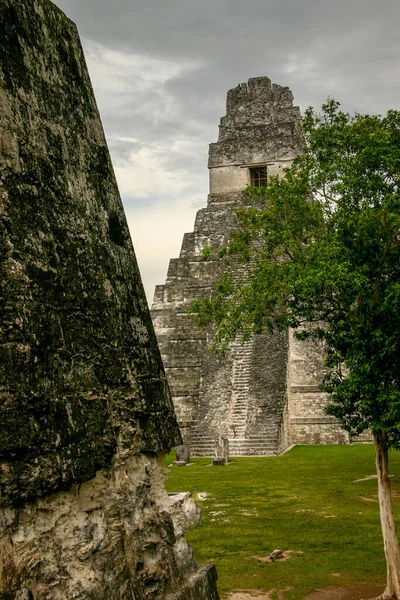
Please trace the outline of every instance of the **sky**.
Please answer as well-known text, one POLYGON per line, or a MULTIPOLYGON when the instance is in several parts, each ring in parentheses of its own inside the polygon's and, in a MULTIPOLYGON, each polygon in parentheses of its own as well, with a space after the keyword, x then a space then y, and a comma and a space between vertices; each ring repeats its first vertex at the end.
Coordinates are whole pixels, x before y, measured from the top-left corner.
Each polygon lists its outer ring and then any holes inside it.
POLYGON ((219 119, 224 115, 227 90, 252 77, 269 76, 274 83, 289 87, 302 111, 309 106, 320 107, 328 96, 340 101, 344 110, 383 114, 390 108, 400 109, 400 1, 394 0, 192 0, 55 0, 55 2, 78 27, 146 292, 150 305, 156 284, 165 283, 169 259, 179 256, 183 233, 192 231, 196 210, 206 206, 208 190, 208 144, 217 140, 219 119))

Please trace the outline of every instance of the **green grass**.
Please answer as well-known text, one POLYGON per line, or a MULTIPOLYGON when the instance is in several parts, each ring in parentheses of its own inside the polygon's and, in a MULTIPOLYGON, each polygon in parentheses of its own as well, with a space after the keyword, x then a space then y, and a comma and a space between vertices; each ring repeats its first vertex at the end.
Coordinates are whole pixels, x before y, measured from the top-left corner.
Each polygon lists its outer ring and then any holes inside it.
MULTIPOLYGON (((363 582, 385 584, 385 565, 380 527, 376 480, 354 481, 375 473, 374 450, 370 444, 349 446, 309 446, 297 447, 280 457, 256 458, 232 458, 232 464, 224 467, 209 467, 210 459, 193 459, 194 465, 182 468, 172 468, 166 485, 167 491, 191 491, 196 499, 199 492, 207 492, 207 499, 199 503, 202 509, 202 522, 185 536, 194 549, 197 563, 214 562, 219 574, 219 590, 222 597, 230 590, 253 588, 263 590, 293 588, 285 593, 285 600, 298 600, 314 589, 335 585, 340 586, 363 582), (285 562, 261 563, 250 556, 267 556, 276 548, 300 552, 285 562), (363 497, 375 500, 366 502, 363 497)), ((395 513, 400 515, 400 453, 393 451, 390 456, 395 513)), ((171 462, 170 456, 164 464, 171 462)))

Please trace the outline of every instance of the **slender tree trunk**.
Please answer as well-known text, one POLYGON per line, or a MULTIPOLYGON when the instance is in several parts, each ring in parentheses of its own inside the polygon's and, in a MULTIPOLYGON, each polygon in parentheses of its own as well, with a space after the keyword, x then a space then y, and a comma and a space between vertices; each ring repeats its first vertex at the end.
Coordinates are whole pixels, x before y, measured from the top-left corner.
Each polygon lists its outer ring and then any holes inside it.
POLYGON ((396 533, 396 527, 393 513, 388 468, 388 454, 387 433, 383 431, 379 431, 374 437, 376 454, 376 465, 378 480, 378 490, 380 511, 380 515, 387 569, 387 584, 385 592, 378 598, 381 600, 400 600, 400 552, 399 545, 396 533))

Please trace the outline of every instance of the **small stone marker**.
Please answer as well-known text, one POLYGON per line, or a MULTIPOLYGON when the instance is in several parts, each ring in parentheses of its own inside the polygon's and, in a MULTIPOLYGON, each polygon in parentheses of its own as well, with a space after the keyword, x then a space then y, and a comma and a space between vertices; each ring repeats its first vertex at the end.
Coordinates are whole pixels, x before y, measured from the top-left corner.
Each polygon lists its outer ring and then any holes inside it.
POLYGON ((276 549, 270 554, 269 558, 271 561, 275 561, 275 560, 283 557, 283 553, 282 550, 278 549, 276 549))
POLYGON ((187 464, 191 463, 190 462, 190 446, 189 427, 185 425, 180 424, 180 430, 182 438, 183 443, 175 448, 177 461, 183 461, 187 464))
POLYGON ((229 442, 227 438, 220 437, 215 440, 215 455, 212 459, 212 465, 219 466, 227 465, 229 462, 229 442))
POLYGON ((172 463, 172 467, 173 466, 179 467, 186 466, 186 462, 184 461, 177 460, 172 463))

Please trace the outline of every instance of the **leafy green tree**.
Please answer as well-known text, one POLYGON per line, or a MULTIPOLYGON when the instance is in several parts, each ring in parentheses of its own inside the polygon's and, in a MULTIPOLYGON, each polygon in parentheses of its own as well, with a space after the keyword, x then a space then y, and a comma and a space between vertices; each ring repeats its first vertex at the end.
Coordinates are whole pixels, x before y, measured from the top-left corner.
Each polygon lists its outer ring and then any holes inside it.
POLYGON ((320 114, 309 108, 302 121, 305 143, 305 153, 295 159, 282 178, 271 177, 266 189, 247 188, 248 207, 237 210, 238 226, 225 251, 228 261, 247 263, 247 277, 239 283, 231 278, 232 269, 228 268, 218 285, 213 299, 196 302, 191 309, 200 325, 214 321, 216 333, 213 346, 222 347, 240 334, 245 338, 268 329, 291 327, 297 330, 296 337, 324 339, 329 371, 321 387, 332 395, 328 413, 339 418, 344 428, 354 435, 368 428, 374 436, 381 520, 387 566, 387 587, 380 599, 400 599, 400 554, 392 508, 388 467, 389 450, 400 446, 400 111, 389 111, 385 117, 343 113, 335 100, 328 100, 320 114))

